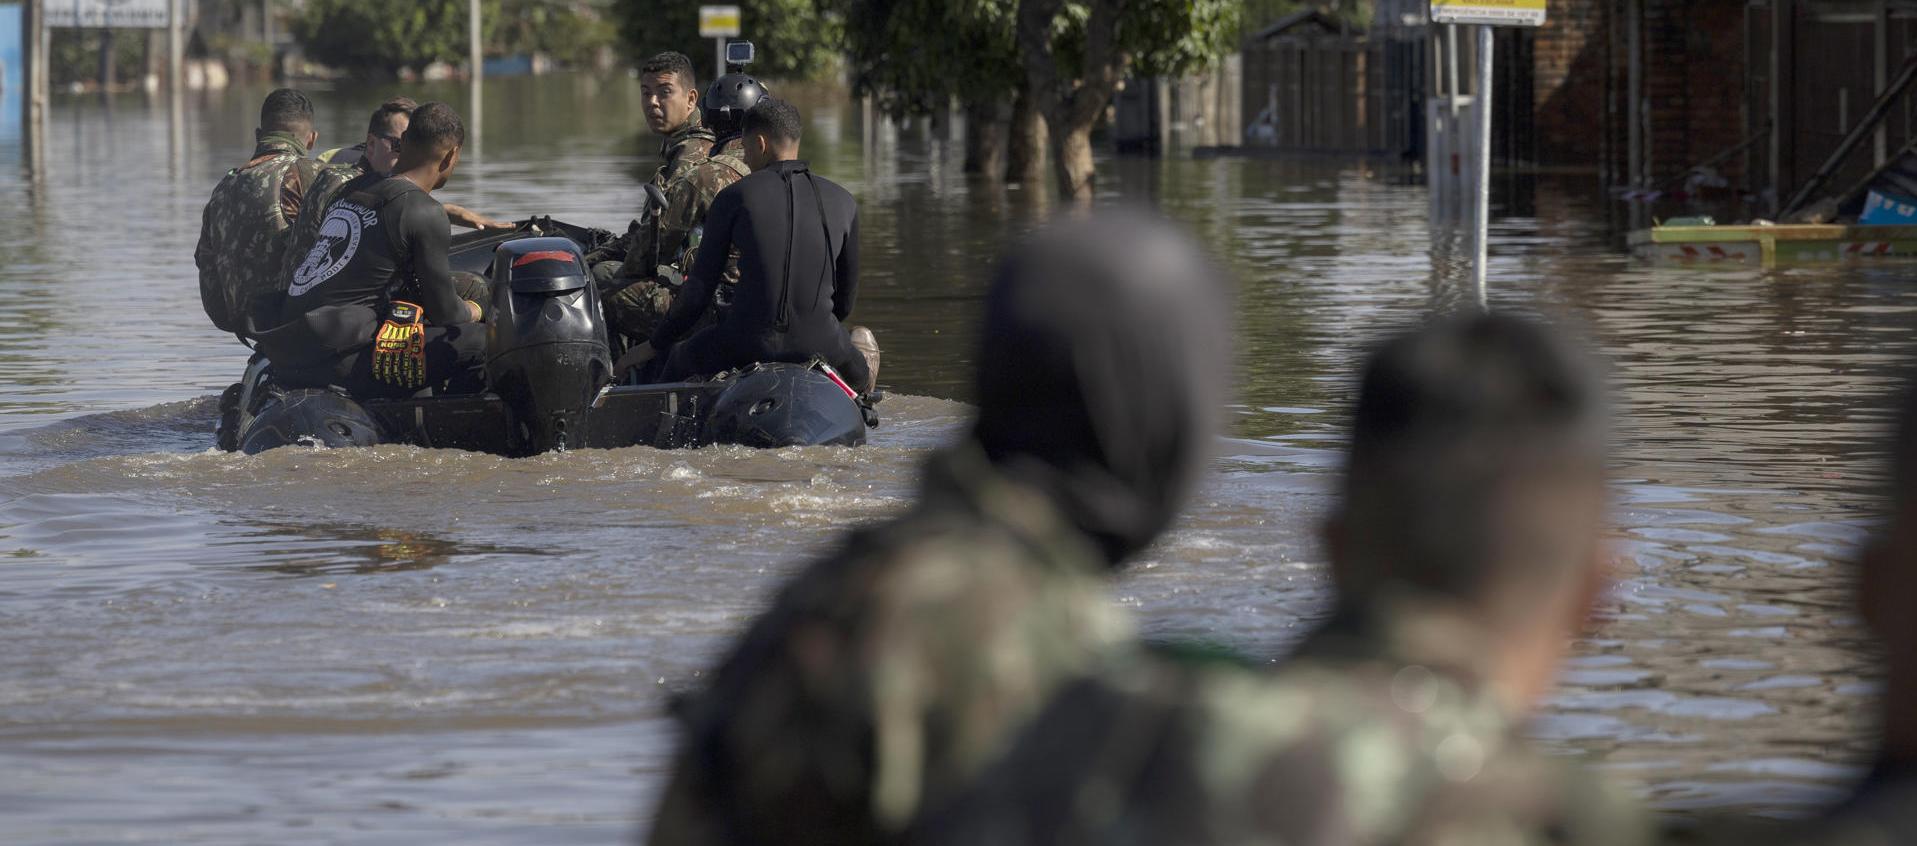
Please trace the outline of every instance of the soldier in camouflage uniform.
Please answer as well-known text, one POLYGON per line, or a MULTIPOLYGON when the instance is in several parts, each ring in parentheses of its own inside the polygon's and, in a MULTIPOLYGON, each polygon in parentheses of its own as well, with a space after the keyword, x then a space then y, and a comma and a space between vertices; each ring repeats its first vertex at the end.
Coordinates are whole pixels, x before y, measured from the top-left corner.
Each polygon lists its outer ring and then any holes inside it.
MULTIPOLYGON (((669 51, 652 56, 640 68, 641 93, 648 130, 663 138, 660 149, 661 163, 648 182, 666 194, 676 180, 708 159, 717 138, 701 121, 696 73, 690 59, 683 54, 669 51)), ((626 234, 588 257, 596 281, 604 288, 615 278, 628 259, 642 265, 653 253, 654 242, 652 228, 634 220, 626 234)))
MULTIPOLYGON (((697 243, 694 233, 703 223, 717 194, 749 173, 740 136, 744 112, 765 95, 765 88, 742 74, 730 74, 715 81, 702 103, 704 115, 666 138, 666 159, 653 179, 665 192, 667 207, 657 213, 656 224, 635 224, 621 243, 625 250, 622 262, 601 261, 591 270, 603 293, 606 313, 614 330, 628 338, 636 348, 649 339, 669 309, 677 283, 657 273, 659 263, 689 269, 697 243)), ((692 85, 691 65, 682 55, 673 53, 654 58, 662 66, 653 79, 662 88, 667 78, 682 78, 684 86, 692 85), (675 72, 673 57, 685 64, 675 72)), ((737 281, 736 257, 722 278, 729 283, 737 281)), ((648 122, 654 121, 654 108, 648 107, 648 122)))
POLYGON ((311 100, 295 89, 278 89, 265 98, 256 135, 258 142, 250 162, 228 173, 217 186, 203 213, 203 227, 195 252, 205 311, 219 329, 246 336, 252 331, 246 326, 258 298, 281 288, 279 272, 291 229, 302 217, 306 188, 313 183, 322 166, 306 155, 317 140, 311 100))
POLYGON ((1108 598, 1108 573, 1158 535, 1186 501, 1211 447, 1230 368, 1228 290, 1192 244, 1155 221, 1107 218, 1057 229, 1017 251, 1003 266, 990 294, 979 352, 977 422, 961 444, 931 457, 916 506, 890 523, 861 531, 789 582, 683 711, 685 734, 650 840, 651 844, 874 843, 896 840, 922 807, 951 798, 998 755, 1022 723, 1058 688, 1131 639, 1130 619, 1108 598))
POLYGON ((1627 797, 1569 763, 1533 750, 1519 731, 1602 590, 1606 436, 1599 378, 1582 356, 1543 327, 1505 316, 1447 320, 1386 344, 1372 360, 1360 390, 1341 504, 1326 531, 1339 598, 1333 617, 1276 671, 1184 655, 1144 656, 1063 692, 971 795, 925 818, 923 843, 1004 845, 1109 843, 1244 844, 1635 844, 1651 838, 1645 817, 1627 797))

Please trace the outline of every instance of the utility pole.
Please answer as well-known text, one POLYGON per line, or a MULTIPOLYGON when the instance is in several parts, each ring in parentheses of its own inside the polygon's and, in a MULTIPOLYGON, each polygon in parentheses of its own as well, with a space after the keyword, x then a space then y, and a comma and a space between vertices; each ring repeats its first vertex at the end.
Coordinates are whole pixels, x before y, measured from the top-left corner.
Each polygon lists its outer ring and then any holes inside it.
POLYGON ((1494 100, 1494 26, 1486 24, 1478 26, 1478 90, 1475 103, 1478 121, 1474 197, 1472 228, 1474 235, 1474 253, 1473 276, 1478 304, 1481 309, 1488 306, 1487 290, 1490 188, 1492 155, 1492 120, 1494 100))
POLYGON ((470 88, 469 119, 470 135, 467 145, 475 154, 478 150, 482 116, 483 54, 482 45, 482 13, 480 0, 469 0, 469 72, 470 88))
POLYGON ((49 64, 47 52, 45 0, 25 0, 22 6, 22 62, 25 80, 22 102, 26 159, 31 178, 38 179, 44 171, 45 129, 49 83, 47 76, 49 64))

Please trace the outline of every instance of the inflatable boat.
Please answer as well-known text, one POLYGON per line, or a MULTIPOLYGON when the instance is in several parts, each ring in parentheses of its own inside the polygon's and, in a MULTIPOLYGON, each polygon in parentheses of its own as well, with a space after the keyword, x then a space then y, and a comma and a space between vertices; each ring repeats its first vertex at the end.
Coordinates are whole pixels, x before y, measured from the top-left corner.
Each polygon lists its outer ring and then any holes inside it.
POLYGON ((612 236, 608 233, 536 217, 508 230, 467 233, 454 239, 449 259, 453 269, 479 273, 491 280, 491 311, 483 390, 474 393, 422 394, 403 399, 357 399, 338 389, 286 389, 274 383, 270 364, 256 355, 241 381, 222 395, 218 446, 251 454, 289 445, 337 447, 403 444, 523 456, 557 450, 645 446, 676 448, 729 444, 766 448, 821 445, 860 446, 877 419, 869 404, 824 362, 760 364, 694 381, 659 384, 614 384, 615 350, 584 255, 612 236))

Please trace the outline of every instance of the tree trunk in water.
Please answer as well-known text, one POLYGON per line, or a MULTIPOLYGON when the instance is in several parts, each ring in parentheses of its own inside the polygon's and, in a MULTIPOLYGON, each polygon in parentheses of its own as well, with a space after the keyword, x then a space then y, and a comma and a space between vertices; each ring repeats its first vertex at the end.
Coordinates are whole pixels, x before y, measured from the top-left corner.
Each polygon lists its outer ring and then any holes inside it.
POLYGON ((993 101, 967 104, 965 118, 965 151, 964 172, 968 174, 990 174, 995 176, 1004 172, 1008 129, 1007 110, 1003 101, 993 101))
POLYGON ((1102 119, 1130 60, 1118 40, 1118 23, 1124 0, 1091 0, 1086 21, 1084 52, 1076 80, 1064 77, 1056 56, 1053 23, 1064 6, 1063 0, 1019 0, 1016 39, 1026 77, 1025 94, 1035 108, 1048 119, 1062 199, 1082 203, 1091 199, 1094 173, 1090 142, 1091 131, 1102 119))
POLYGON ((1011 183, 1032 184, 1043 178, 1048 132, 1044 116, 1029 94, 1021 92, 1015 100, 1011 121, 1008 165, 1005 178, 1011 183))
POLYGON ((114 83, 114 78, 117 74, 115 42, 112 29, 102 28, 99 33, 99 68, 98 72, 100 89, 103 93, 111 89, 114 83))
POLYGON ((1070 126, 1054 134, 1053 143, 1054 160, 1062 199, 1082 203, 1089 202, 1092 197, 1095 175, 1093 152, 1091 142, 1092 124, 1070 126))

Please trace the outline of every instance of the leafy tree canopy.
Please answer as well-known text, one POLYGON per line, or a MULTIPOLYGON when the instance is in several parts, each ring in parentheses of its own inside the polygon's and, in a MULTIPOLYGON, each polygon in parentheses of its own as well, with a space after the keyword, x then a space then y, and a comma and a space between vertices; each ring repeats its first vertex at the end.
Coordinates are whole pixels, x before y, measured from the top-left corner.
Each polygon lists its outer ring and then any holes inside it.
MULTIPOLYGON (((755 42, 758 56, 750 71, 756 76, 791 79, 822 79, 834 75, 840 68, 843 25, 832 0, 740 0, 743 38, 755 42)), ((715 61, 713 40, 698 36, 698 3, 651 0, 613 0, 612 13, 628 56, 636 64, 659 52, 673 49, 693 58, 702 81, 709 79, 715 61)))
MULTIPOLYGON (((326 65, 354 71, 394 73, 402 69, 418 69, 435 62, 462 63, 468 59, 468 0, 414 0, 400 4, 385 0, 308 0, 293 20, 292 32, 311 58, 326 65)), ((581 5, 539 0, 481 0, 482 37, 487 53, 498 55, 541 52, 563 61, 579 61, 612 41, 612 26, 581 5)))

